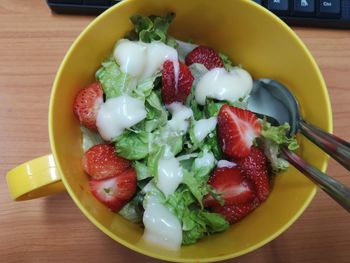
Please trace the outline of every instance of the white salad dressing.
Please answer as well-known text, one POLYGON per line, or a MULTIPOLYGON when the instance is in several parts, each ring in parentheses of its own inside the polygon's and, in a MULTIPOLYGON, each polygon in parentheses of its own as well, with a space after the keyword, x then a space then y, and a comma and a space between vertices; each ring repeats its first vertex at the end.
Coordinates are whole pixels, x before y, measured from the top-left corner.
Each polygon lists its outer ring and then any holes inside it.
POLYGON ((101 106, 98 112, 96 122, 97 127, 100 134, 103 139, 109 141, 118 136, 126 129, 136 124, 145 118, 147 113, 143 101, 126 95, 123 95, 118 97, 109 99, 104 103, 101 106))
POLYGON ((183 177, 183 172, 179 162, 174 156, 166 158, 161 158, 158 163, 158 174, 157 187, 163 192, 166 197, 174 193, 177 188, 181 182, 183 177))
POLYGON ((151 243, 153 243, 171 250, 177 250, 180 248, 182 241, 182 227, 178 219, 163 205, 159 203, 153 202, 155 203, 149 202, 145 208, 143 217, 143 221, 145 228, 143 239, 151 243))
POLYGON ((159 196, 158 190, 154 191, 155 187, 152 179, 142 190, 145 194, 145 198, 143 204, 145 210, 143 216, 143 221, 145 228, 143 236, 144 240, 155 244, 171 250, 177 250, 180 248, 182 241, 182 229, 181 224, 175 215, 172 214, 162 203, 161 199, 163 198, 159 196))
POLYGON ((194 135, 197 141, 200 142, 212 131, 215 129, 217 122, 217 117, 212 117, 208 119, 202 119, 198 121, 195 122, 194 127, 194 135))
POLYGON ((190 119, 193 115, 192 109, 183 105, 184 104, 177 102, 175 102, 168 105, 167 106, 168 110, 170 111, 172 115, 172 119, 167 123, 167 127, 173 131, 180 132, 185 132, 188 130, 189 126, 189 121, 190 119))
POLYGON ((204 167, 212 166, 213 168, 215 161, 216 161, 214 156, 212 152, 205 151, 202 157, 199 157, 195 159, 195 165, 196 169, 198 169, 204 167))
POLYGON ((219 160, 217 164, 217 167, 220 168, 225 168, 223 167, 231 168, 236 166, 236 163, 225 160, 219 160))
POLYGON ((132 41, 126 39, 122 39, 117 42, 114 51, 114 56, 116 60, 119 64, 122 70, 127 73, 138 79, 145 79, 154 75, 157 71, 161 70, 163 65, 164 61, 169 60, 174 63, 175 80, 177 84, 179 74, 179 70, 178 55, 177 50, 161 42, 155 42, 147 43, 132 41))
POLYGON ((241 68, 237 67, 232 69, 228 72, 223 68, 215 68, 204 74, 198 83, 195 92, 195 98, 199 105, 204 105, 206 97, 233 102, 248 95, 253 87, 253 82, 252 78, 248 72, 241 68))

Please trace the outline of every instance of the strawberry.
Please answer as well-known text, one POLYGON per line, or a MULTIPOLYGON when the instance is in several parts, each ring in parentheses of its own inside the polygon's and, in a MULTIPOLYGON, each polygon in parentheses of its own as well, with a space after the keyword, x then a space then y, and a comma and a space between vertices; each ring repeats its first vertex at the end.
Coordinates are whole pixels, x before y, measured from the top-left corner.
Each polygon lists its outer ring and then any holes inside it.
POLYGON ((84 171, 94 179, 98 180, 107 178, 115 176, 121 173, 131 166, 131 162, 127 160, 122 157, 116 155, 114 146, 105 144, 99 144, 90 148, 84 155, 82 159, 82 164, 84 171))
MULTIPOLYGON (((213 173, 208 182, 208 184, 212 186, 225 202, 224 204, 227 205, 240 204, 245 203, 255 198, 254 186, 252 185, 250 181, 245 178, 238 168, 234 167, 226 167, 222 168, 216 168, 213 173)), ((204 206, 209 207, 216 206, 220 206, 219 202, 210 195, 208 195, 203 199, 204 206)))
POLYGON ((236 205, 234 205, 216 206, 212 208, 213 211, 220 214, 225 217, 225 218, 230 224, 234 224, 242 219, 250 213, 257 207, 259 206, 259 203, 257 199, 255 199, 250 202, 245 203, 236 205))
POLYGON ((113 211, 118 211, 132 198, 136 191, 136 172, 134 168, 131 168, 114 177, 102 180, 92 180, 89 182, 90 188, 92 193, 95 197, 97 199, 108 207, 113 211))
POLYGON ((263 151, 253 146, 248 156, 244 158, 237 161, 240 170, 242 174, 252 182, 255 188, 258 197, 261 202, 265 201, 269 194, 269 179, 268 174, 267 159, 263 151))
POLYGON ((186 65, 190 66, 191 64, 198 63, 202 64, 209 70, 213 69, 214 68, 223 68, 224 64, 217 52, 213 49, 208 47, 203 46, 199 46, 193 50, 186 56, 185 61, 186 65))
POLYGON ((178 76, 177 87, 176 86, 175 71, 174 64, 171 60, 166 60, 163 65, 162 76, 162 99, 165 104, 170 104, 173 102, 185 102, 186 98, 190 93, 194 79, 188 67, 184 63, 179 62, 179 72, 178 76))
POLYGON ((250 152, 251 147, 255 138, 260 135, 261 131, 261 125, 258 119, 252 112, 232 106, 226 104, 221 107, 218 116, 218 136, 219 140, 223 153, 232 158, 242 158, 248 156, 250 152))
POLYGON ((99 82, 95 82, 80 90, 76 96, 73 105, 73 111, 76 116, 79 120, 82 125, 93 130, 97 130, 96 123, 97 112, 100 106, 103 102, 103 92, 99 82))

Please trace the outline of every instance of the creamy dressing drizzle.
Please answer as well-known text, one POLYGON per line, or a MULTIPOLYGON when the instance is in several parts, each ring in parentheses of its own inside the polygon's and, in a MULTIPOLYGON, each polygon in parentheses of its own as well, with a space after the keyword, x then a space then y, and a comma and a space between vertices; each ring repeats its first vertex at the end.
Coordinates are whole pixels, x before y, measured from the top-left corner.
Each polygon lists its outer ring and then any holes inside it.
POLYGON ((101 105, 97 115, 96 124, 99 132, 101 136, 104 140, 109 141, 118 136, 121 135, 124 129, 128 128, 136 124, 145 118, 147 113, 143 101, 126 95, 123 95, 118 97, 109 99, 101 105))
POLYGON ((240 98, 247 96, 250 92, 253 86, 253 82, 251 77, 248 72, 241 68, 238 67, 233 69, 228 72, 223 68, 215 68, 206 73, 199 81, 195 91, 195 98, 199 105, 205 105, 205 100, 208 96, 208 98, 213 98, 219 100, 226 100, 232 102, 236 101, 240 98))
POLYGON ((202 119, 198 121, 195 122, 194 127, 194 135, 197 141, 200 142, 212 131, 215 129, 217 122, 217 117, 212 117, 208 119, 202 119))

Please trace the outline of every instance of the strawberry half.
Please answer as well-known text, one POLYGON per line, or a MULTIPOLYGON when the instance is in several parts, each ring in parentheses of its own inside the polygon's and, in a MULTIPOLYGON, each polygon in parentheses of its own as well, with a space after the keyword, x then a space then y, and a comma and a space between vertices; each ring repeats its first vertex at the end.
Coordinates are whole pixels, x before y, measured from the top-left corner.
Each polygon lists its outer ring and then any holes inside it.
POLYGON ((236 205, 234 205, 216 206, 212 208, 213 211, 220 214, 225 217, 226 220, 231 224, 235 223, 239 221, 245 217, 250 213, 257 207, 259 206, 259 202, 255 199, 250 202, 236 205))
POLYGON ((108 207, 113 211, 118 211, 132 198, 136 191, 136 184, 137 180, 136 177, 136 172, 134 168, 131 168, 114 177, 102 180, 92 180, 89 182, 90 188, 92 193, 95 197, 97 199, 108 207))
POLYGON ((179 70, 177 86, 176 88, 176 80, 174 64, 171 60, 166 60, 163 65, 162 76, 162 99, 165 104, 170 104, 173 102, 179 102, 184 103, 191 90, 194 79, 188 67, 184 63, 179 62, 179 70))
POLYGON ((253 146, 248 156, 240 160, 236 161, 241 172, 247 178, 252 182, 255 188, 257 196, 261 202, 265 201, 269 194, 269 180, 267 163, 267 159, 263 151, 253 146))
POLYGON ((82 164, 84 171, 94 179, 99 180, 109 178, 118 175, 123 172, 131 166, 131 162, 127 160, 122 157, 116 155, 114 146, 106 144, 99 144, 90 148, 84 155, 82 159, 82 164))
POLYGON ((97 130, 96 123, 97 112, 99 108, 103 102, 103 92, 99 82, 95 82, 79 91, 75 98, 73 105, 73 111, 76 116, 79 120, 82 125, 93 130, 97 130))
POLYGON ((218 136, 219 140, 223 153, 232 158, 242 158, 248 156, 254 139, 260 135, 261 131, 261 125, 258 119, 252 112, 232 106, 226 104, 221 107, 218 116, 218 136))
MULTIPOLYGON (((247 180, 237 167, 225 167, 223 168, 216 168, 213 173, 208 182, 208 184, 212 186, 225 202, 224 205, 242 204, 252 200, 252 199, 256 198, 254 190, 254 187, 249 180, 247 180)), ((211 195, 207 195, 203 200, 204 207, 220 206, 219 202, 211 195)))
POLYGON ((186 56, 185 61, 186 65, 190 65, 195 63, 199 63, 204 65, 208 70, 210 70, 214 68, 223 68, 224 64, 217 52, 213 49, 208 47, 203 46, 199 46, 193 50, 186 56))

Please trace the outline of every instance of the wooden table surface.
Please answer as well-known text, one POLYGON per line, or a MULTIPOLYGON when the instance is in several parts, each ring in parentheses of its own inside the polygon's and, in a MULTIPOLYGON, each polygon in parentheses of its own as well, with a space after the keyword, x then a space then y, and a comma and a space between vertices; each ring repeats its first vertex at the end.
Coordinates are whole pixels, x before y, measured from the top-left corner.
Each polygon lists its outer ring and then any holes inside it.
MULTIPOLYGON (((93 17, 52 15, 44 0, 0 0, 0 150, 0 262, 159 262, 136 253, 118 244, 101 232, 85 218, 66 193, 40 199, 16 203, 10 199, 5 180, 5 175, 8 170, 25 161, 50 152, 47 125, 47 115, 50 92, 56 71, 65 53, 72 42, 93 17)), ((276 239, 258 250, 232 261, 237 262, 350 262, 350 216, 331 200, 320 190, 312 203, 296 223, 276 239)), ((334 133, 350 141, 350 31, 294 28, 297 33, 311 50, 319 65, 327 83, 332 103, 334 120, 334 133)), ((327 171, 335 177, 350 186, 350 175, 341 167, 331 160, 327 171)))

